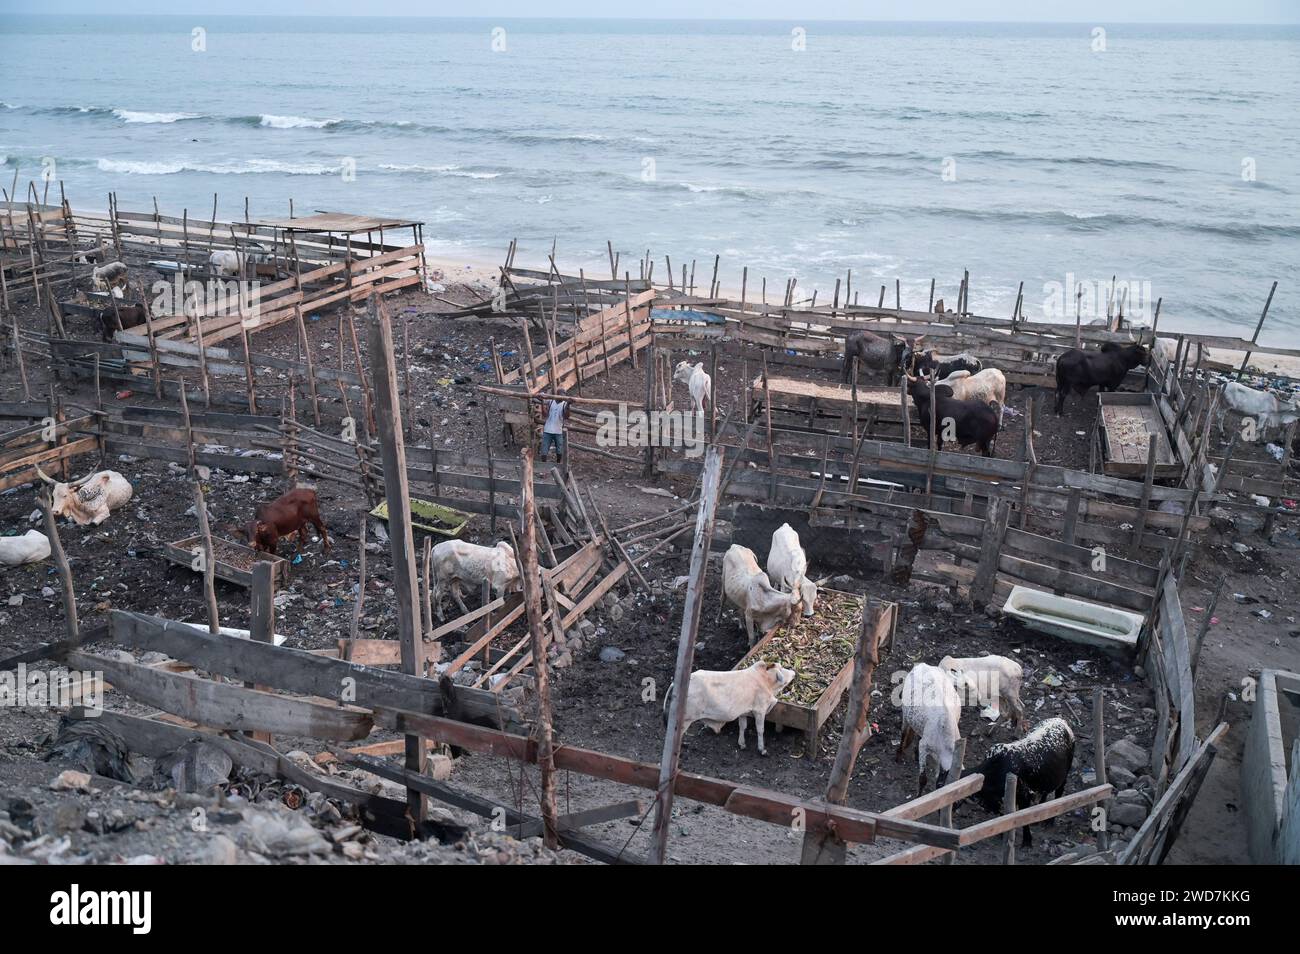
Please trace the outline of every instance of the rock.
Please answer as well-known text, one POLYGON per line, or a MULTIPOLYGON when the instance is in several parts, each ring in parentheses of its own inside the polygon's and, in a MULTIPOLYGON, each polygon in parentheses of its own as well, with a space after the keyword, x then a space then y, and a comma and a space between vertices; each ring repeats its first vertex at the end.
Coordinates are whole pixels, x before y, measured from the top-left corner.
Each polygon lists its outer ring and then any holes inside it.
POLYGON ((1114 800, 1119 803, 1126 803, 1144 804, 1145 800, 1141 791, 1134 789, 1127 789, 1117 793, 1114 800))
POLYGON ((599 657, 602 662, 613 663, 622 661, 625 657, 625 653, 619 648, 608 646, 601 649, 599 657))
POLYGON ((624 611, 621 605, 616 604, 608 609, 610 621, 617 623, 624 617, 624 611))
POLYGON ((596 627, 592 621, 584 618, 578 621, 577 626, 578 631, 584 636, 587 636, 595 633, 596 627))
POLYGON ((426 767, 426 774, 431 778, 438 781, 446 781, 452 777, 453 759, 446 755, 439 753, 435 753, 428 756, 426 767))
POLYGON ((238 846, 224 834, 217 834, 210 841, 202 853, 198 863, 213 865, 233 865, 238 863, 238 846))
POLYGON ((1136 775, 1148 769, 1150 762, 1150 753, 1145 749, 1130 739, 1117 740, 1109 746, 1106 751, 1105 761, 1108 769, 1114 766, 1125 768, 1136 775))
POLYGON ((69 769, 62 772, 51 782, 50 789, 57 791, 75 791, 86 792, 90 790, 91 776, 87 773, 69 769))
POLYGON ((955 607, 951 602, 944 600, 940 600, 935 603, 935 612, 942 614, 950 614, 954 612, 955 607))
POLYGON ((1117 802, 1108 813, 1108 821, 1112 824, 1127 828, 1130 827, 1137 828, 1146 820, 1147 812, 1145 803, 1129 801, 1127 802, 1117 802))
POLYGON ((1122 766, 1117 765, 1113 766, 1108 766, 1108 776, 1107 781, 1116 787, 1129 786, 1133 784, 1136 778, 1135 774, 1122 766))

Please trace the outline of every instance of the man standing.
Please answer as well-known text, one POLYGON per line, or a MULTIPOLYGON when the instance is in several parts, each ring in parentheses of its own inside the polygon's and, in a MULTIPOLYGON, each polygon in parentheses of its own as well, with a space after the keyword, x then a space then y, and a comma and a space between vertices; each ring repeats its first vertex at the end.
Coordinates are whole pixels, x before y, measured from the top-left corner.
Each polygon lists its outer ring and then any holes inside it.
POLYGON ((545 460, 551 447, 556 449, 556 463, 562 465, 566 447, 565 424, 569 414, 569 401, 553 397, 548 403, 546 417, 541 440, 541 458, 545 460))

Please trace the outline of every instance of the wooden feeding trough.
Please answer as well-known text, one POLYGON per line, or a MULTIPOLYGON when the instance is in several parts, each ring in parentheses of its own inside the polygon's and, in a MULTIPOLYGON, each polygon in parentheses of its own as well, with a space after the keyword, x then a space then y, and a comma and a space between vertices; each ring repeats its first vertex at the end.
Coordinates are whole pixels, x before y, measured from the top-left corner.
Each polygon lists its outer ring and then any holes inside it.
POLYGON ((1103 471, 1106 475, 1143 478, 1147 470, 1150 438, 1155 435, 1155 454, 1154 479, 1177 479, 1182 474, 1182 465, 1172 443, 1167 425, 1156 396, 1149 392, 1098 392, 1099 418, 1098 431, 1103 471))
MULTIPOLYGON (((768 387, 773 409, 806 417, 808 426, 815 424, 818 418, 828 418, 841 421, 850 416, 854 406, 852 385, 833 382, 818 382, 773 375, 769 375, 768 387)), ((873 419, 883 422, 900 423, 902 419, 900 388, 859 383, 857 387, 858 414, 861 420, 873 419)), ((752 416, 762 414, 764 399, 762 376, 758 375, 750 385, 753 401, 752 416)))
MULTIPOLYGON (((459 510, 416 498, 410 498, 412 526, 427 533, 452 538, 459 537, 472 515, 459 510)), ((370 512, 372 516, 387 521, 389 516, 387 501, 383 500, 370 512)))
MULTIPOLYGON (((853 677, 854 667, 853 658, 866 604, 866 597, 822 588, 818 593, 815 616, 797 618, 794 622, 770 631, 732 668, 745 669, 760 659, 796 669, 797 677, 768 714, 767 721, 779 727, 787 727, 805 732, 805 756, 815 757, 819 731, 838 706, 853 677)), ((893 623, 878 643, 878 652, 884 652, 893 634, 893 623)))
MULTIPOLYGON (((259 551, 227 539, 214 537, 212 543, 215 562, 214 574, 218 578, 237 585, 251 588, 253 581, 252 567, 259 560, 273 563, 272 577, 275 584, 287 583, 289 563, 283 558, 259 551)), ((179 565, 198 571, 195 567, 195 550, 202 550, 202 541, 199 534, 165 545, 165 554, 168 560, 179 565)))

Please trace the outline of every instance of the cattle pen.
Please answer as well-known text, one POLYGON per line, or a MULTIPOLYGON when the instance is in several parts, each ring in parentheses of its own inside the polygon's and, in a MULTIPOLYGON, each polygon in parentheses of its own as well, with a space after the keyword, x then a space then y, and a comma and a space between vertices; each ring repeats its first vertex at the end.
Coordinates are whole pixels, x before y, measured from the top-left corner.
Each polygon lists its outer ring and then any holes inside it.
POLYGON ((436 803, 486 820, 503 813, 507 832, 606 863, 665 862, 681 844, 673 801, 690 800, 743 826, 769 860, 787 855, 792 818, 803 863, 1023 862, 1161 864, 1173 849, 1231 720, 1197 705, 1198 669, 1219 594, 1194 612, 1188 592, 1202 554, 1229 528, 1253 546, 1296 523, 1293 425, 1278 456, 1253 442, 1213 440, 1223 381, 1247 371, 1195 349, 1300 357, 1247 339, 1177 334, 1173 360, 1158 356, 1064 420, 1052 415, 1053 361, 1068 349, 1157 338, 1116 311, 1103 326, 976 314, 964 273, 950 311, 934 293, 917 308, 862 302, 850 274, 828 299, 790 281, 774 296, 742 270, 738 294, 723 291, 719 260, 697 286, 696 265, 610 251, 607 274, 562 269, 557 249, 525 268, 512 242, 492 286, 434 305, 419 222, 332 212, 234 220, 120 211, 111 196, 107 216, 74 213, 70 204, 10 203, 0 221, 7 390, 0 398, 0 489, 6 528, 30 512, 44 473, 63 482, 97 467, 130 472, 139 498, 96 529, 45 520, 59 637, 5 646, 0 668, 51 663, 102 675, 113 688, 106 712, 73 707, 69 722, 95 719, 138 756, 160 760, 197 741, 223 752, 236 769, 347 805, 374 838, 437 839, 436 803), (721 593, 719 557, 735 545, 763 554, 779 526, 797 531, 827 606, 848 599, 856 608, 840 654, 814 696, 777 703, 768 720, 795 729, 778 743, 798 766, 751 770, 757 757, 724 738, 684 732, 663 691, 698 668, 733 672, 767 657, 796 624, 775 629, 749 648, 721 593), (1014 775, 1004 813, 977 816, 966 802, 984 778, 962 773, 1011 732, 968 708, 953 767, 918 796, 915 769, 885 753, 902 726, 889 692, 911 664, 978 650, 1021 658, 1035 717, 1066 717, 1081 741, 1066 795, 1016 809, 1014 775), (873 329, 976 355, 1005 374, 1009 393, 992 457, 928 444, 906 383, 840 377, 844 337, 873 329), (212 309, 178 307, 99 339, 75 307, 118 309, 88 284, 96 256, 111 255, 131 267, 130 295, 144 302, 147 279, 206 277, 215 250, 237 253, 241 282, 258 290, 212 309), (299 485, 316 487, 347 557, 263 560, 228 536, 257 493, 299 485), (448 536, 418 520, 421 505, 459 514, 468 540, 511 543, 523 588, 478 594, 467 611, 439 618, 429 552, 448 536), (1139 616, 1136 642, 1115 655, 1022 626, 1003 606, 1017 587, 1139 616), (696 447, 605 441, 610 413, 692 413, 673 366, 700 362, 713 380, 696 447), (571 401, 570 454, 555 466, 535 455, 539 411, 555 397, 571 401), (130 550, 141 577, 91 589, 114 547, 130 550), (1053 850, 1018 850, 1017 831, 1052 821, 1053 850), (462 327, 476 334, 454 372, 433 371, 462 327), (142 581, 184 581, 185 593, 151 599, 142 581), (118 538, 118 526, 163 520, 166 539, 140 528, 118 538), (431 758, 455 753, 450 778, 429 771, 431 758), (305 748, 322 772, 287 757, 305 748), (276 629, 292 619, 295 632, 282 646, 276 629), (1095 829, 1094 805, 1115 819, 1095 829), (247 621, 248 639, 222 630, 247 621))

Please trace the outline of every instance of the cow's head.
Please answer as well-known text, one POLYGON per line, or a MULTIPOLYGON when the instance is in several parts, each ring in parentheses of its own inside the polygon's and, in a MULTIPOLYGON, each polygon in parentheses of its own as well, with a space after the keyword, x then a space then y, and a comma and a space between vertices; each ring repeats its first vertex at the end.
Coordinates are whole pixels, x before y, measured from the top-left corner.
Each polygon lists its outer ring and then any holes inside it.
POLYGON ((686 361, 680 361, 675 369, 673 376, 673 381, 689 384, 690 378, 696 367, 702 368, 702 363, 698 365, 692 365, 686 361))
POLYGON ((810 617, 814 615, 815 605, 818 588, 817 584, 806 579, 799 584, 800 601, 802 608, 802 615, 805 617, 810 617))
POLYGON ((273 525, 257 519, 253 519, 247 522, 243 527, 236 530, 237 535, 243 538, 256 552, 274 552, 278 540, 278 536, 273 525))
POLYGON ((765 661, 759 661, 754 664, 753 669, 758 672, 766 680, 774 695, 778 695, 793 682, 796 675, 795 670, 765 661))
POLYGON ((56 481, 44 473, 38 465, 36 471, 43 481, 51 485, 51 513, 56 517, 67 517, 79 525, 85 525, 93 520, 94 514, 85 506, 86 502, 86 483, 93 478, 93 474, 76 481, 67 483, 56 481))

